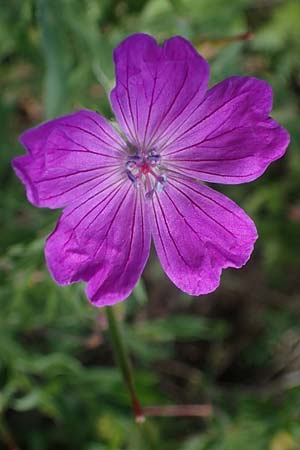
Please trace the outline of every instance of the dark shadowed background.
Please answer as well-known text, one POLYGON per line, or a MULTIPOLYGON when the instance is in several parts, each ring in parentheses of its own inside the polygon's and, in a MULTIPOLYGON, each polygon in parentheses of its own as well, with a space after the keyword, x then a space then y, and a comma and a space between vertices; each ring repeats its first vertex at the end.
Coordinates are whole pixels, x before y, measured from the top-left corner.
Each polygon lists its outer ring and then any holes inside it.
POLYGON ((0 0, 0 118, 1 246, 0 267, 0 448, 12 450, 14 439, 22 450, 300 450, 300 116, 300 2, 296 0, 128 0, 0 0), (256 222, 260 236, 251 261, 242 270, 228 270, 223 274, 221 287, 213 294, 197 298, 190 297, 178 291, 164 275, 154 253, 134 294, 117 308, 134 363, 138 391, 142 404, 187 403, 212 403, 216 409, 213 417, 206 419, 151 418, 145 433, 134 423, 126 390, 115 366, 104 312, 89 305, 82 285, 61 288, 55 285, 46 270, 43 253, 44 239, 53 227, 59 212, 37 209, 27 203, 23 187, 11 170, 10 159, 23 151, 16 139, 23 130, 47 119, 82 108, 91 108, 112 119, 107 95, 114 82, 112 50, 126 35, 137 31, 150 32, 160 41, 177 34, 187 37, 211 63, 211 84, 231 75, 252 75, 268 81, 274 89, 274 117, 288 129, 291 135, 291 144, 285 157, 272 165, 262 178, 250 184, 231 187, 218 187, 243 207, 256 222), (255 35, 251 40, 230 39, 249 31, 255 35))

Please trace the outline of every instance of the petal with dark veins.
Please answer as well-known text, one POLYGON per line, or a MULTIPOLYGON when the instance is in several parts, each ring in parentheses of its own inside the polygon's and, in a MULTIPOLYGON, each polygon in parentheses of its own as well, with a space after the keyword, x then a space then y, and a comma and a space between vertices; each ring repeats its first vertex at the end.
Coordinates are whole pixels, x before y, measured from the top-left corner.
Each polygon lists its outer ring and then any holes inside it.
POLYGON ((98 184, 101 177, 105 177, 118 172, 124 167, 126 155, 124 151, 124 142, 107 121, 95 112, 84 110, 45 123, 24 133, 20 138, 21 143, 28 149, 28 154, 14 159, 13 164, 15 171, 26 187, 28 200, 36 206, 43 206, 51 208, 59 208, 72 203, 74 199, 83 195, 98 184))
POLYGON ((257 236, 255 225, 242 209, 225 196, 205 186, 184 177, 173 175, 168 177, 168 182, 164 190, 153 198, 151 221, 152 232, 156 249, 163 268, 166 273, 178 288, 191 295, 198 295, 211 292, 219 286, 222 269, 228 267, 239 268, 247 262, 252 252, 257 236))
POLYGON ((145 212, 145 205, 141 197, 141 191, 137 190, 130 181, 114 176, 89 192, 77 203, 65 209, 54 232, 48 238, 45 251, 48 267, 54 278, 60 284, 67 284, 78 281, 88 282, 87 293, 91 302, 97 306, 111 305, 128 297, 140 277, 149 254, 150 242, 150 230, 148 216, 145 212))
POLYGON ((111 94, 111 101, 116 117, 128 139, 133 145, 143 148, 153 148, 159 151, 160 147, 166 136, 174 132, 181 122, 183 117, 188 116, 198 103, 202 101, 207 88, 209 69, 207 62, 200 56, 189 42, 181 37, 175 37, 168 40, 160 47, 152 37, 144 34, 135 34, 124 40, 116 49, 114 53, 114 58, 116 69, 116 85, 111 94))
POLYGON ((280 158, 284 154, 289 142, 289 136, 285 129, 269 116, 272 105, 272 91, 269 85, 263 81, 254 78, 238 77, 233 77, 225 80, 209 90, 197 109, 188 118, 184 118, 181 124, 165 143, 162 152, 164 164, 176 171, 204 181, 227 184, 236 184, 252 181, 261 175, 266 169, 270 163, 280 158))

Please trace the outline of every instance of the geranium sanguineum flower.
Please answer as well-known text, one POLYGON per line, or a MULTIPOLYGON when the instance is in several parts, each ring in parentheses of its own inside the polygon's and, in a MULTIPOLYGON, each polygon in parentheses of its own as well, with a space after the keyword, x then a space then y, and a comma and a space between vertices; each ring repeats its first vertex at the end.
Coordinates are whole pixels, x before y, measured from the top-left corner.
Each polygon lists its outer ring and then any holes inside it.
POLYGON ((56 227, 47 240, 45 252, 49 270, 58 284, 66 284, 82 280, 88 283, 87 294, 92 303, 98 306, 113 304, 127 297, 139 279, 148 258, 152 236, 163 269, 177 287, 192 295, 208 293, 216 289, 219 284, 222 268, 243 266, 249 258, 257 237, 255 225, 242 209, 225 196, 206 186, 205 182, 231 184, 248 182, 260 176, 270 163, 283 155, 289 141, 288 133, 269 116, 272 105, 272 90, 266 82, 250 77, 231 77, 211 88, 207 88, 209 69, 207 62, 200 56, 188 41, 180 37, 171 38, 160 47, 152 37, 144 34, 135 34, 126 39, 115 49, 116 85, 111 94, 111 104, 119 125, 118 130, 96 112, 84 110, 50 121, 27 131, 19 138, 29 153, 15 159, 13 163, 15 171, 25 185, 29 201, 38 207, 65 208, 56 227))

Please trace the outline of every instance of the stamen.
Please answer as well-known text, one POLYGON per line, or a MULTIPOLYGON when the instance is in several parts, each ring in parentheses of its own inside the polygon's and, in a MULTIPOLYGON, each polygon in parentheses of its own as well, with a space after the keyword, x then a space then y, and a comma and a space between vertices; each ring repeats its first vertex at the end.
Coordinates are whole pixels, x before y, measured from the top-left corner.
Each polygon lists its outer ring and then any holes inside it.
POLYGON ((160 164, 160 160, 161 158, 159 154, 157 154, 154 150, 150 150, 148 154, 146 159, 149 164, 153 166, 159 165, 160 164))
POLYGON ((137 177, 129 170, 126 171, 126 172, 129 179, 134 183, 138 182, 137 181, 137 177))
POLYGON ((152 149, 147 152, 143 151, 142 153, 137 151, 135 154, 130 156, 126 163, 126 173, 130 181, 134 183, 135 187, 143 185, 145 192, 145 198, 150 199, 153 197, 154 193, 163 191, 167 180, 166 174, 162 172, 162 168, 160 167, 161 161, 161 156, 154 150, 152 149))

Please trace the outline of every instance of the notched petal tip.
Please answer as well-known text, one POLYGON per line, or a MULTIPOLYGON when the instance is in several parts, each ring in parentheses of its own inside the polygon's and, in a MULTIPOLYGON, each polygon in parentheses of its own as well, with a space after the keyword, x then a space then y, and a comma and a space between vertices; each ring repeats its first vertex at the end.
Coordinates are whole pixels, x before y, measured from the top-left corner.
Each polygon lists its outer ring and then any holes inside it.
POLYGON ((12 167, 17 177, 20 179, 26 190, 26 196, 28 201, 35 206, 39 207, 40 205, 38 193, 35 184, 30 177, 28 168, 31 164, 31 159, 30 155, 25 155, 14 158, 11 162, 12 167))
POLYGON ((203 71, 206 70, 207 72, 207 77, 209 74, 209 64, 205 59, 188 40, 181 36, 177 35, 170 38, 165 41, 162 46, 165 56, 171 60, 186 60, 190 58, 194 58, 201 59, 204 65, 203 67, 203 71))
POLYGON ((97 286, 96 289, 90 281, 87 285, 85 291, 90 303, 95 307, 99 308, 107 306, 112 306, 125 300, 130 296, 138 280, 137 280, 135 284, 126 289, 115 292, 109 292, 105 294, 99 294, 97 286))

